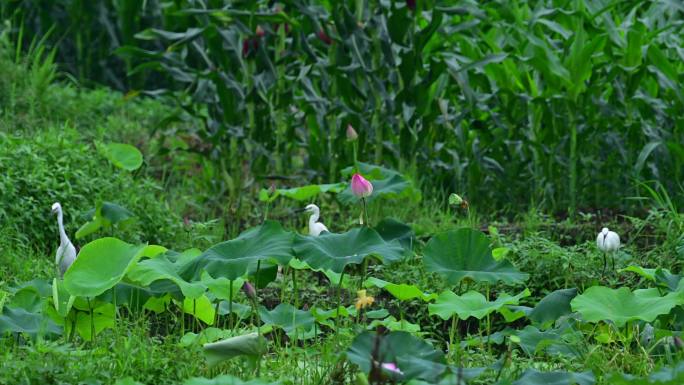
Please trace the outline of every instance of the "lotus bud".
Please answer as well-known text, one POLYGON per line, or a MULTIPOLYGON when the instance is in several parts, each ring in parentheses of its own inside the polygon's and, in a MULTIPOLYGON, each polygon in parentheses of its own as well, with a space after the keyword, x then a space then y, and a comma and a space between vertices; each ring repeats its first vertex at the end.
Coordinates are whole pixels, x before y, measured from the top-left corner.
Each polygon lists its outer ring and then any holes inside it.
POLYGON ((317 33, 318 38, 327 45, 331 45, 332 44, 332 40, 328 34, 326 33, 324 29, 320 29, 317 33))
POLYGON ((249 54, 250 44, 249 38, 242 41, 242 56, 245 57, 249 54))
POLYGON ((364 177, 357 173, 352 176, 351 187, 353 194, 359 198, 365 198, 371 195, 373 191, 373 187, 372 183, 365 179, 364 177))
POLYGON ((256 297, 256 291, 253 285, 252 285, 247 281, 245 281, 242 287, 242 289, 246 296, 250 299, 255 299, 256 297))
POLYGON ((346 136, 348 141, 354 141, 358 139, 358 134, 355 130, 351 124, 348 124, 346 130, 346 136))
POLYGON ((416 8, 416 0, 406 0, 406 5, 409 10, 414 11, 416 8))
POLYGON ((265 32, 263 28, 259 25, 256 28, 256 32, 255 32, 257 37, 263 37, 265 34, 265 32))

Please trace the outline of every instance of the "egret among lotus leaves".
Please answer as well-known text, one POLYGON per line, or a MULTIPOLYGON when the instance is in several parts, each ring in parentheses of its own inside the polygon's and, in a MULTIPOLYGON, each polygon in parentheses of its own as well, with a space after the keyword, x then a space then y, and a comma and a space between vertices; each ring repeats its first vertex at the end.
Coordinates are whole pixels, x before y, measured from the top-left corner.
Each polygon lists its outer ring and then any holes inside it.
POLYGON ((615 270, 614 253, 620 248, 620 239, 617 233, 611 231, 606 227, 604 227, 597 237, 597 245, 599 249, 603 252, 604 263, 602 275, 605 273, 606 265, 606 254, 611 252, 612 262, 612 266, 615 270))
POLYGON ((305 211, 311 213, 309 220, 309 235, 314 236, 319 236, 321 232, 325 231, 329 232, 328 228, 322 223, 318 222, 320 215, 320 211, 319 207, 313 204, 310 204, 305 207, 305 211))
POLYGON ((59 202, 57 202, 52 205, 52 212, 57 214, 57 218, 60 240, 60 245, 57 250, 55 263, 59 271, 60 278, 64 276, 64 274, 72 264, 76 258, 77 254, 75 246, 72 244, 65 231, 63 223, 63 215, 62 208, 59 202))

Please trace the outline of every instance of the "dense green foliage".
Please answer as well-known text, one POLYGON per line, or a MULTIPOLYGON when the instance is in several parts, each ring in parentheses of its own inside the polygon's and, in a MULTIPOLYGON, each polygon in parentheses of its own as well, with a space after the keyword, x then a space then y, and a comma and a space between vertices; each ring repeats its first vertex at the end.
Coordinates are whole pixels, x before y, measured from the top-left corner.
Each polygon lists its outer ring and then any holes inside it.
POLYGON ((243 183, 269 175, 290 176, 298 172, 304 180, 334 181, 354 155, 343 134, 350 123, 360 134, 357 158, 395 167, 419 177, 430 174, 430 186, 459 192, 482 206, 515 209, 530 205, 555 210, 629 206, 623 198, 642 194, 634 180, 659 180, 671 192, 678 192, 684 158, 682 116, 684 100, 679 87, 684 69, 682 50, 682 7, 675 2, 607 1, 492 1, 482 4, 463 0, 446 6, 434 1, 400 2, 354 1, 328 2, 291 1, 282 4, 265 1, 234 3, 189 0, 172 2, 104 1, 58 1, 36 7, 28 0, 3 5, 3 14, 14 17, 14 33, 28 42, 55 26, 47 41, 56 43, 63 67, 80 78, 105 80, 131 90, 149 89, 153 95, 172 99, 178 107, 166 121, 192 118, 196 122, 183 128, 185 146, 210 158, 220 177, 216 191, 227 189, 234 195, 243 183))

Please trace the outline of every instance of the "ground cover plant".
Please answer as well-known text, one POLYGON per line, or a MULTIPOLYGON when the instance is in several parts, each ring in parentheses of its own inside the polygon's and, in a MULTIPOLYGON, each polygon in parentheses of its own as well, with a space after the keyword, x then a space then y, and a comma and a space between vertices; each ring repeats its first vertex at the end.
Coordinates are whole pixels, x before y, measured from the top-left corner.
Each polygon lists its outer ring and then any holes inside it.
POLYGON ((678 384, 684 382, 684 282, 681 275, 684 247, 681 174, 682 7, 675 2, 529 1, 443 4, 428 1, 272 2, 57 2, 35 5, 27 0, 1 4, 0 40, 0 256, 0 384, 678 384))

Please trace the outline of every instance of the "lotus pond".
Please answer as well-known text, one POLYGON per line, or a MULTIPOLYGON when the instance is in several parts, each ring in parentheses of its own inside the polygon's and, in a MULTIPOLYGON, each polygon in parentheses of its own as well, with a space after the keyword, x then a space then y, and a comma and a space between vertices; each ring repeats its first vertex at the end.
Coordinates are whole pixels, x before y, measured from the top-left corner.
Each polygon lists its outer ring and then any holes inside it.
POLYGON ((642 2, 574 1, 366 1, 148 1, 39 2, 20 0, 0 3, 0 248, 0 384, 45 384, 320 385, 327 384, 496 385, 684 384, 684 219, 681 175, 684 168, 682 6, 675 1, 642 2))

